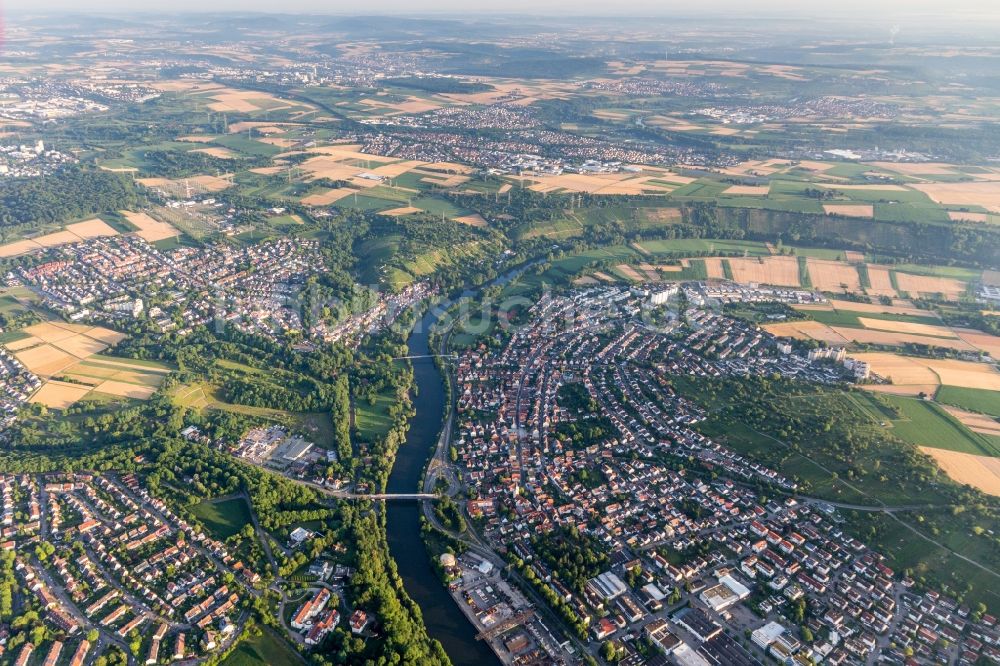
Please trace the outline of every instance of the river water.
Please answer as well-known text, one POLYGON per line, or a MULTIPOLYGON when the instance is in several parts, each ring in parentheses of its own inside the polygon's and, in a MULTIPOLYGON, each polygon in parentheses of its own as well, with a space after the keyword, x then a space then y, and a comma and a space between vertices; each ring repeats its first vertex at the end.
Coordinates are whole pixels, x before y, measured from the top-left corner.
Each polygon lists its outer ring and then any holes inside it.
MULTIPOLYGON (((389 551, 395 561, 407 594, 420 606, 429 635, 440 641, 455 666, 488 666, 501 663, 486 642, 475 639, 476 631, 436 575, 420 534, 421 507, 418 502, 386 502, 386 520, 389 551)), ((432 353, 429 341, 432 326, 438 318, 432 307, 416 325, 407 342, 409 356, 424 356, 412 360, 417 395, 414 401, 415 412, 404 444, 400 447, 387 483, 387 493, 410 493, 420 491, 423 470, 434 451, 443 422, 445 407, 445 387, 443 379, 433 359, 425 356, 432 353)), ((487 285, 504 285, 540 261, 534 261, 509 271, 487 285)), ((461 295, 470 298, 476 291, 468 290, 461 295)))
MULTIPOLYGON (((439 640, 455 666, 486 666, 500 663, 486 642, 475 639, 476 631, 436 575, 420 534, 421 507, 417 502, 386 502, 387 512, 386 519, 389 550, 396 563, 406 591, 421 609, 426 627, 431 637, 439 640)), ((442 426, 445 403, 445 389, 442 377, 432 358, 412 359, 417 395, 414 401, 415 410, 405 442, 399 449, 387 485, 388 493, 410 493, 419 491, 423 469, 432 453, 442 426)), ((408 346, 410 356, 430 354, 429 341, 430 328, 436 317, 433 311, 427 313, 409 336, 408 346)))

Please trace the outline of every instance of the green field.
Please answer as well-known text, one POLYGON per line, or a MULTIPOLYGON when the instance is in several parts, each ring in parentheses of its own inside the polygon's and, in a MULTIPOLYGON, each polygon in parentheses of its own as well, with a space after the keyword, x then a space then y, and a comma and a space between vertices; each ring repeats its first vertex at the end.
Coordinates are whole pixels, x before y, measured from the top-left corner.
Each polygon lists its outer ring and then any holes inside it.
POLYGON ((213 409, 278 423, 303 432, 311 441, 322 446, 328 446, 333 439, 333 426, 330 414, 326 412, 294 412, 276 409, 243 405, 226 402, 220 398, 220 388, 205 381, 192 384, 179 386, 170 392, 171 401, 178 406, 196 411, 207 409, 213 409))
POLYGON ((355 414, 355 427, 367 438, 374 440, 386 436, 392 425, 392 420, 388 412, 389 408, 395 401, 393 394, 380 394, 376 397, 375 404, 371 406, 365 399, 357 399, 354 404, 355 414))
POLYGON ((222 662, 222 666, 282 666, 303 663, 302 659, 285 640, 279 637, 271 629, 264 629, 261 635, 251 637, 241 642, 231 654, 222 662))
POLYGON ((996 391, 949 386, 941 386, 935 397, 937 401, 970 411, 982 413, 995 417, 1000 417, 1000 391, 996 391))
POLYGON ((979 455, 998 456, 1000 452, 987 441, 969 430, 939 406, 930 401, 886 394, 885 398, 902 412, 902 418, 893 421, 892 433, 902 439, 919 446, 925 446, 979 455))
POLYGON ((215 539, 224 540, 237 533, 247 524, 251 522, 250 507, 241 496, 229 499, 221 500, 205 500, 196 504, 189 506, 188 509, 212 535, 215 539))
MULTIPOLYGON (((870 545, 888 558, 888 565, 899 573, 908 569, 914 579, 932 589, 941 589, 944 584, 960 589, 971 586, 963 601, 971 605, 980 601, 995 609, 1000 603, 1000 595, 997 578, 992 574, 970 565, 944 548, 937 546, 916 534, 905 525, 920 525, 914 515, 909 513, 897 514, 904 525, 883 514, 855 512, 846 512, 850 529, 856 534, 871 535, 874 528, 876 537, 866 539, 870 545)), ((943 530, 935 537, 954 551, 981 562, 990 560, 989 554, 983 557, 984 545, 989 549, 990 543, 979 537, 985 544, 972 544, 968 527, 960 525, 958 529, 943 530)), ((949 511, 945 520, 956 523, 949 511)), ((921 527, 921 534, 927 530, 921 527)))
MULTIPOLYGON (((830 311, 818 310, 806 312, 813 320, 832 326, 841 326, 857 328, 866 328, 859 320, 859 318, 878 320, 942 326, 941 320, 933 316, 923 316, 888 313, 860 312, 843 309, 835 310, 830 311)), ((943 335, 940 337, 949 337, 943 335)))
POLYGON ((639 243, 640 247, 653 254, 680 253, 731 253, 746 254, 750 256, 769 256, 770 252, 763 242, 716 239, 673 239, 671 240, 652 240, 639 243))

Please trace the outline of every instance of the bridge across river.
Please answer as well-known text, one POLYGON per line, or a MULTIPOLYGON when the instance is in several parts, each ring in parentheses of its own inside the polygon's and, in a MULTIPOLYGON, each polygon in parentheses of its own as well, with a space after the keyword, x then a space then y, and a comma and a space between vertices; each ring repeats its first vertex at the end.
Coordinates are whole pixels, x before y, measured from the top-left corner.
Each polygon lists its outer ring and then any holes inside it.
POLYGON ((430 493, 380 493, 372 494, 331 491, 328 494, 332 496, 344 499, 372 500, 379 501, 404 500, 431 500, 436 499, 440 496, 430 493))

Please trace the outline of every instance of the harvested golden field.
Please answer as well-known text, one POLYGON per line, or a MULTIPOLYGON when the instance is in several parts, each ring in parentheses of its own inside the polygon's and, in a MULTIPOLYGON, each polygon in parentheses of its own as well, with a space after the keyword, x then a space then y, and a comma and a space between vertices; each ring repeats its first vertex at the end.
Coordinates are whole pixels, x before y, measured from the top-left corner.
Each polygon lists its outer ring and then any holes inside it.
POLYGON ((198 195, 222 191, 233 185, 224 177, 219 177, 207 175, 200 175, 181 179, 155 178, 141 178, 136 181, 146 187, 162 191, 165 195, 175 198, 187 198, 189 190, 191 195, 198 195))
POLYGON ((64 228, 82 239, 89 239, 99 237, 116 236, 118 232, 102 220, 98 218, 92 219, 68 225, 64 228))
POLYGON ((59 372, 79 360, 103 351, 110 344, 120 341, 124 335, 106 328, 55 322, 44 322, 26 328, 22 330, 31 336, 8 347, 29 370, 42 377, 47 377, 59 372))
POLYGON ((0 258, 14 257, 30 253, 42 249, 42 245, 31 240, 21 240, 8 243, 0 246, 0 258))
POLYGON ((809 275, 814 288, 821 291, 834 292, 842 292, 846 290, 852 292, 861 292, 860 278, 857 269, 852 265, 837 261, 818 259, 809 256, 806 261, 809 275))
POLYGON ((31 397, 30 402, 45 405, 46 407, 63 410, 71 406, 85 396, 92 390, 90 386, 61 382, 50 381, 44 383, 42 387, 31 397))
POLYGON ((210 82, 184 79, 180 80, 155 82, 151 84, 152 87, 165 92, 187 92, 217 90, 222 88, 221 84, 210 82))
POLYGON ((15 356, 29 371, 41 377, 51 376, 76 363, 80 359, 47 343, 17 352, 15 356))
POLYGON ((848 250, 845 253, 845 260, 849 263, 861 263, 865 261, 865 257, 864 253, 856 251, 848 250))
POLYGON ((325 206, 330 205, 343 198, 356 193, 359 190, 348 188, 334 188, 323 193, 310 195, 301 199, 301 203, 308 206, 325 206))
POLYGON ((849 217, 872 218, 874 215, 874 208, 872 204, 823 204, 823 208, 826 213, 830 215, 839 215, 849 217))
POLYGON ((6 343, 5 344, 6 349, 12 352, 15 352, 42 344, 42 340, 33 336, 22 338, 22 339, 6 343))
POLYGON ((872 344, 892 346, 902 346, 906 344, 934 345, 959 351, 975 351, 971 345, 957 338, 941 338, 898 332, 835 326, 834 330, 848 340, 861 344, 872 344))
POLYGON ((109 346, 105 343, 82 334, 80 335, 74 335, 66 339, 51 343, 55 347, 78 358, 84 358, 101 352, 109 346))
POLYGON ((896 354, 883 352, 875 352, 873 353, 860 353, 852 354, 853 358, 866 362, 870 365, 872 372, 891 380, 893 384, 898 386, 913 385, 920 385, 933 387, 932 394, 940 384, 940 379, 937 373, 927 365, 927 360, 914 357, 907 357, 896 354))
POLYGON ((454 221, 474 227, 486 227, 488 222, 478 214, 472 214, 453 218, 454 221))
POLYGON ((96 218, 89 220, 67 225, 63 231, 55 232, 30 239, 11 242, 0 246, 0 258, 15 257, 38 250, 81 241, 102 236, 114 236, 119 233, 102 220, 96 218))
POLYGON ((394 113, 384 115, 410 114, 421 113, 441 108, 441 105, 418 98, 414 97, 409 97, 406 101, 400 102, 387 102, 379 99, 367 98, 360 100, 360 103, 365 105, 374 109, 385 109, 394 113))
POLYGON ((422 212, 421 209, 410 206, 401 207, 382 211, 378 214, 389 216, 403 216, 422 212))
POLYGON ((976 181, 974 182, 914 184, 913 188, 925 193, 935 202, 941 204, 968 205, 976 205, 984 207, 993 212, 1000 213, 1000 182, 976 181))
POLYGON ((611 276, 601 271, 598 271, 592 274, 594 277, 605 282, 617 282, 617 280, 611 276))
POLYGON ((416 160, 406 160, 388 164, 382 165, 368 170, 368 172, 388 178, 392 178, 400 176, 423 165, 424 162, 416 160))
MULTIPOLYGON (((421 178, 421 181, 435 186, 446 188, 452 188, 470 181, 471 177, 459 174, 446 176, 434 174, 421 178)), ((424 173, 421 169, 420 173, 424 173)))
POLYGON ((640 273, 632 267, 626 264, 619 264, 614 268, 620 273, 633 282, 641 282, 647 280, 646 276, 640 273))
POLYGON ((872 295, 879 296, 888 296, 894 298, 898 296, 897 292, 893 286, 889 269, 887 267, 868 264, 867 269, 871 287, 866 288, 866 292, 872 295))
POLYGON ((239 156, 230 149, 223 147, 207 147, 193 150, 189 152, 205 154, 220 159, 226 159, 228 160, 235 159, 239 156))
POLYGON ((960 408, 942 404, 941 407, 973 432, 1000 437, 1000 422, 986 415, 967 411, 960 408))
POLYGON ((234 113, 251 113, 264 110, 274 111, 282 109, 299 108, 311 111, 316 111, 313 107, 303 103, 281 99, 265 92, 235 89, 231 88, 216 88, 211 90, 211 93, 203 98, 210 101, 207 108, 217 112, 234 113))
POLYGON ((882 385, 873 385, 863 385, 862 389, 874 392, 913 397, 919 396, 920 394, 929 395, 933 395, 939 388, 939 384, 912 384, 898 385, 894 384, 882 385))
POLYGON ((358 163, 367 164, 373 163, 380 164, 394 163, 400 160, 396 158, 382 156, 360 152, 361 144, 343 143, 312 147, 307 150, 280 154, 274 157, 279 158, 302 154, 310 154, 323 155, 338 161, 354 160, 358 163))
POLYGON ((757 186, 733 185, 722 192, 722 194, 752 196, 765 196, 769 194, 770 187, 766 185, 757 186))
POLYGON ((654 175, 646 174, 624 173, 588 174, 567 173, 556 175, 524 175, 517 178, 522 182, 530 183, 527 187, 531 191, 544 192, 561 191, 613 195, 640 195, 647 192, 668 193, 677 187, 648 182, 652 180, 668 179, 672 182, 680 182, 674 175, 659 172, 654 175))
POLYGON ((859 317, 858 320, 865 328, 884 331, 905 333, 935 337, 952 338, 959 337, 948 327, 925 324, 859 317))
POLYGON ((85 325, 77 325, 51 321, 49 322, 43 322, 23 329, 23 331, 46 343, 57 342, 81 334, 90 329, 90 327, 85 325))
POLYGON ((614 111, 603 109, 596 109, 592 115, 600 119, 604 119, 616 121, 627 121, 631 116, 627 113, 614 111))
POLYGON ((913 294, 940 294, 948 300, 956 300, 967 292, 967 283, 951 278, 914 275, 900 272, 896 272, 896 281, 901 291, 913 294))
POLYGON ((213 141, 216 137, 212 135, 192 135, 190 136, 177 137, 177 141, 185 142, 198 143, 209 143, 213 141))
POLYGON ((735 166, 725 168, 720 171, 729 175, 736 175, 740 176, 749 175, 757 175, 764 176, 771 175, 784 170, 787 165, 783 164, 779 164, 772 160, 764 160, 760 161, 751 161, 742 163, 735 166))
POLYGON ((80 332, 90 338, 104 342, 108 344, 116 344, 128 337, 124 334, 114 330, 96 326, 90 327, 80 332))
POLYGON ((895 385, 945 385, 992 390, 1000 390, 1000 373, 991 364, 945 359, 928 359, 883 352, 851 354, 854 358, 868 362, 873 372, 884 377, 891 378, 895 385))
POLYGON ((904 305, 884 305, 876 303, 866 303, 838 300, 834 299, 829 302, 834 309, 845 311, 893 314, 903 315, 924 316, 929 316, 929 312, 912 306, 904 305))
POLYGON ((23 329, 32 336, 17 342, 11 350, 28 369, 46 381, 32 399, 53 408, 65 409, 93 390, 123 397, 146 399, 159 387, 170 370, 165 367, 152 366, 134 361, 93 356, 126 336, 106 328, 55 322, 45 322, 23 329))
POLYGON ((985 213, 978 213, 958 211, 949 211, 948 214, 950 220, 955 221, 962 221, 982 223, 989 222, 990 216, 985 213))
POLYGON ((959 338, 968 343, 977 349, 988 353, 995 359, 1000 359, 1000 337, 974 330, 968 329, 955 329, 959 338))
POLYGON ((947 475, 958 483, 967 484, 991 495, 1000 496, 1000 458, 996 458, 928 447, 919 447, 922 452, 932 457, 939 466, 947 475))
POLYGON ((907 188, 902 186, 889 184, 843 184, 839 183, 833 184, 828 184, 818 183, 817 185, 822 188, 850 191, 874 191, 897 192, 907 192, 907 188))
POLYGON ((842 346, 847 344, 847 339, 829 326, 820 322, 804 320, 763 325, 765 330, 778 337, 789 337, 802 340, 816 340, 823 341, 829 344, 842 346))
POLYGON ((956 173, 956 165, 941 163, 911 163, 889 162, 871 162, 872 166, 905 175, 918 177, 921 176, 954 176, 956 173))
POLYGON ((180 235, 180 231, 171 225, 154 219, 145 213, 138 213, 122 211, 122 215, 134 226, 138 229, 135 234, 148 242, 152 242, 176 237, 180 235))
MULTIPOLYGON (((706 268, 708 279, 725 279, 726 276, 723 267, 721 258, 711 257, 702 259, 706 268)), ((688 266, 684 262, 689 260, 682 260, 682 266, 688 266)))
POLYGON ((798 260, 794 257, 772 256, 757 258, 731 258, 727 260, 730 266, 734 281, 744 283, 752 282, 780 286, 789 286, 796 287, 800 286, 798 260))
POLYGON ((97 385, 93 390, 102 393, 118 396, 146 400, 155 393, 158 387, 153 386, 145 386, 110 380, 97 385))

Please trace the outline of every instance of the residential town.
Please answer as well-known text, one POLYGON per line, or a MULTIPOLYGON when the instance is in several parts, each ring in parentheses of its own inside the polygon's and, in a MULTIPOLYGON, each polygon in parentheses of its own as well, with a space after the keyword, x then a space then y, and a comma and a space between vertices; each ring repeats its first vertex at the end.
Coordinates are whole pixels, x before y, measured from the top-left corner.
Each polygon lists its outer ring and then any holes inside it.
POLYGON ((56 638, 41 644, 8 645, 6 631, 0 632, 0 655, 5 663, 32 664, 31 654, 47 654, 46 663, 57 663, 61 654, 72 664, 89 663, 110 645, 132 650, 147 664, 191 660, 223 649, 236 639, 247 616, 245 601, 256 592, 260 577, 221 543, 171 510, 161 499, 152 497, 133 474, 54 473, 39 475, 25 474, 0 476, 3 505, 3 537, 4 565, 12 568, 13 579, 4 580, 4 594, 10 595, 37 611, 44 625, 56 638))
MULTIPOLYGON (((565 622, 587 638, 582 643, 593 653, 612 639, 618 663, 735 664, 759 664, 771 657, 782 663, 973 663, 1000 658, 1000 639, 995 620, 931 590, 916 591, 913 581, 891 570, 880 555, 846 533, 836 506, 794 496, 797 483, 697 432, 693 427, 707 416, 705 410, 676 393, 671 376, 786 375, 814 383, 853 382, 853 368, 823 362, 845 354, 833 350, 829 359, 801 354, 753 325, 698 306, 676 309, 658 329, 643 319, 646 308, 665 308, 679 290, 663 295, 650 288, 595 287, 543 298, 529 310, 529 320, 492 351, 481 345, 464 352, 457 362, 457 432, 451 443, 471 498, 464 507, 493 550, 504 555, 565 622), (598 568, 570 573, 550 555, 566 540, 578 549, 604 553, 598 568), (658 647, 659 657, 642 653, 641 635, 658 647)), ((572 640, 550 645, 549 659, 570 661, 572 640)), ((515 642, 526 654, 543 646, 542 641, 515 642)), ((689 284, 679 291, 705 296, 705 285, 689 284)), ((751 303, 761 296, 748 287, 744 295, 751 303)), ((810 296, 789 293, 791 303, 810 296)), ((516 652, 504 661, 519 663, 516 652)))
POLYGON ((18 411, 41 385, 40 379, 32 373, 28 371, 16 357, 4 348, 0 348, 0 412, 0 439, 2 434, 16 419, 18 411))

